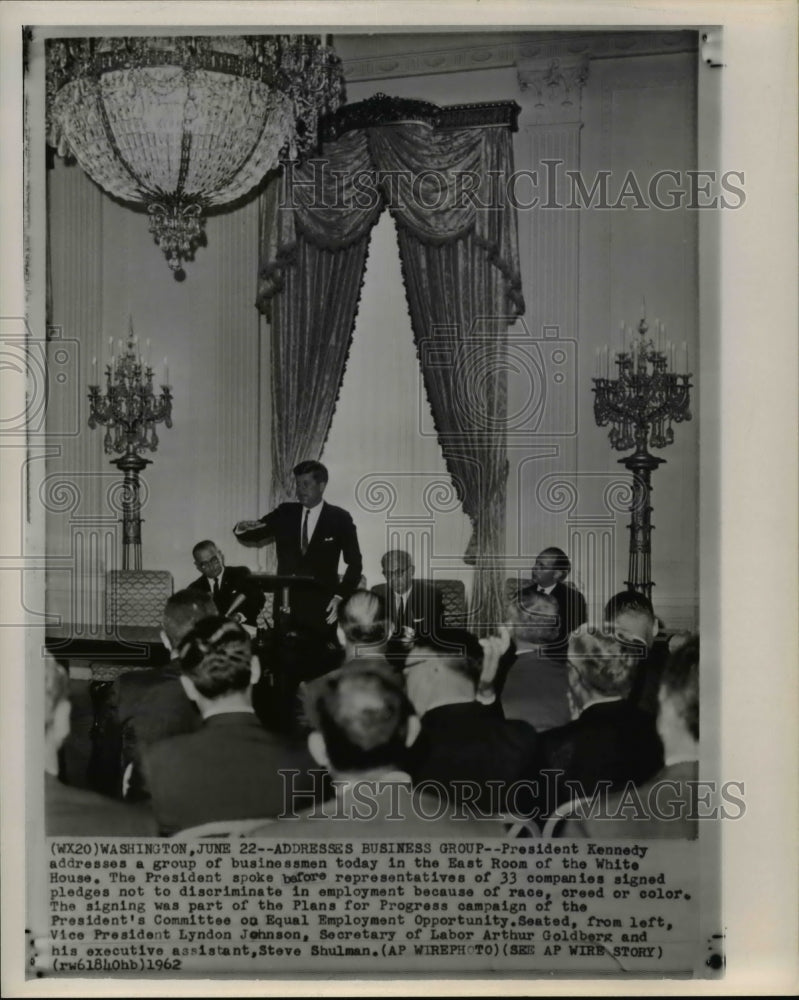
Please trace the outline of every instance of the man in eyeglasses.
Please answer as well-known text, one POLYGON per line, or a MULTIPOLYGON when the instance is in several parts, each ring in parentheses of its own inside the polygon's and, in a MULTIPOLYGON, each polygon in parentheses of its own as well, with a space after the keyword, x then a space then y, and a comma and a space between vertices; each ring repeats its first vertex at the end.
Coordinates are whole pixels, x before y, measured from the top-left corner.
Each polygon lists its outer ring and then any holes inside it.
POLYGON ((190 585, 190 589, 200 591, 211 596, 219 614, 254 629, 258 615, 263 605, 264 597, 259 587, 250 579, 250 570, 243 566, 226 567, 223 554, 211 540, 205 540, 196 544, 192 550, 195 565, 202 575, 190 585))

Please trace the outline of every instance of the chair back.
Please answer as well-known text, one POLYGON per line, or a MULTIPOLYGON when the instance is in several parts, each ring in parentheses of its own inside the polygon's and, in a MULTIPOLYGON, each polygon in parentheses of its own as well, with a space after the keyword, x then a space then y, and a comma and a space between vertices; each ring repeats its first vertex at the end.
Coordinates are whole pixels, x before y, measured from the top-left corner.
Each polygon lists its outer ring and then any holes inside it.
POLYGON ((106 573, 105 610, 106 626, 121 626, 160 627, 163 617, 164 605, 173 592, 173 579, 170 572, 158 570, 114 570, 106 573))

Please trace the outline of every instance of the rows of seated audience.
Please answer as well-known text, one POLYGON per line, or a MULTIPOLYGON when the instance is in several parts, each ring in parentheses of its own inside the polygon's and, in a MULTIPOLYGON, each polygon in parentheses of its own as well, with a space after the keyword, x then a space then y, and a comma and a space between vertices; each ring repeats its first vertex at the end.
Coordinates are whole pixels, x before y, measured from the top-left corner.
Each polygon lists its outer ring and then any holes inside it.
MULTIPOLYGON (((690 798, 698 767, 698 638, 675 635, 669 645, 656 642, 659 624, 650 602, 640 593, 624 590, 606 604, 601 627, 588 627, 584 596, 564 582, 570 571, 566 554, 550 547, 537 558, 531 581, 509 594, 505 625, 480 638, 463 628, 444 624, 440 603, 432 586, 414 587, 411 557, 394 549, 382 559, 386 586, 357 590, 339 605, 335 662, 324 649, 298 672, 291 703, 275 711, 276 687, 254 633, 252 602, 239 600, 233 614, 219 615, 213 587, 192 586, 171 596, 164 607, 162 638, 172 657, 166 667, 123 673, 116 682, 118 781, 114 798, 58 781, 58 749, 69 729, 68 676, 50 657, 46 663, 46 823, 48 835, 198 835, 224 832, 283 837, 478 837, 550 834, 574 837, 696 837, 696 804, 690 798), (413 595, 417 608, 411 620, 399 594, 413 595)), ((210 541, 195 548, 197 566, 222 559, 210 541)))

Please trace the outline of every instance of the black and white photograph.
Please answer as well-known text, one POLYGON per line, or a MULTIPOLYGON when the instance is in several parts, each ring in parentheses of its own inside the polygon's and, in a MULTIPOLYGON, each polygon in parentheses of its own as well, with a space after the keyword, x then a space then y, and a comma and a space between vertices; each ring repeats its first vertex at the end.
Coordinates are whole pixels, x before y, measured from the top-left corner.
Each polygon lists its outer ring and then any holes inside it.
POLYGON ((2 413, 4 734, 21 767, 4 754, 4 922, 15 892, 12 995, 134 995, 202 980, 212 997, 238 981, 266 996, 303 988, 347 996, 361 980, 384 992, 433 989, 532 994, 571 980, 575 990, 719 992, 796 983, 795 931, 796 795, 796 148, 796 9, 781 3, 743 4, 727 24, 717 4, 665 5, 649 15, 633 5, 547 5, 443 5, 429 25, 388 5, 280 5, 89 5, 17 4, 5 22, 4 131, 20 171, 2 177, 12 265, 3 270, 2 375, 11 385, 2 413), (758 87, 763 142, 756 156, 748 127, 735 127, 736 94, 758 87), (746 47, 774 43, 758 86, 746 47), (7 79, 20 88, 13 112, 6 107, 7 79))

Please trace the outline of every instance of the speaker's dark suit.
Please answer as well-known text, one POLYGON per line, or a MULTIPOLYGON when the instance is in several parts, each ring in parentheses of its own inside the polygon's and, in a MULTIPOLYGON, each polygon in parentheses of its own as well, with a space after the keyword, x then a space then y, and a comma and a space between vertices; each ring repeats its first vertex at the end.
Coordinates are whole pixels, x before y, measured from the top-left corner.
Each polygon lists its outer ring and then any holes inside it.
MULTIPOLYGON (((585 599, 581 592, 570 582, 558 582, 550 593, 558 605, 558 634, 556 639, 545 647, 547 656, 556 659, 566 659, 568 644, 568 637, 572 631, 587 621, 587 608, 585 599)), ((522 589, 526 591, 531 585, 537 590, 543 589, 530 584, 526 584, 522 589)))
POLYGON ((402 621, 397 621, 396 608, 396 596, 387 584, 378 584, 372 588, 373 592, 381 598, 385 603, 388 634, 397 633, 405 626, 412 628, 417 635, 433 635, 441 628, 444 610, 441 595, 435 586, 420 580, 413 580, 410 593, 405 605, 402 621))
MULTIPOLYGON (((252 581, 250 571, 247 567, 237 566, 225 566, 219 588, 219 593, 215 601, 219 615, 226 615, 234 601, 243 593, 244 601, 234 610, 244 615, 247 623, 252 626, 256 626, 256 620, 264 602, 264 596, 260 588, 252 581)), ((189 586, 194 590, 199 590, 206 594, 213 594, 213 581, 203 574, 189 586)))
POLYGON ((260 527, 236 535, 239 540, 246 543, 274 540, 276 547, 278 575, 312 576, 318 586, 312 589, 297 587, 292 590, 291 603, 294 621, 297 627, 314 631, 325 631, 326 608, 333 596, 338 595, 346 599, 359 586, 362 570, 362 559, 355 526, 350 515, 342 508, 324 503, 305 554, 301 550, 301 527, 304 508, 300 503, 284 503, 260 519, 260 527), (347 568, 340 583, 338 573, 339 561, 342 556, 347 568))
POLYGON ((551 808, 570 798, 570 792, 562 782, 570 779, 580 783, 583 794, 590 796, 602 781, 609 782, 611 791, 623 788, 629 780, 638 785, 650 778, 663 764, 663 748, 655 727, 655 719, 624 699, 596 703, 585 709, 577 719, 541 734, 546 768, 564 772, 556 779, 552 778, 552 794, 548 803, 551 808))
POLYGON ((308 753, 291 748, 276 736, 263 728, 254 713, 230 712, 206 718, 198 731, 173 737, 152 745, 144 750, 144 764, 152 799, 152 805, 161 835, 170 835, 179 830, 214 821, 278 816, 284 809, 284 783, 280 770, 306 771, 312 763, 308 753))

